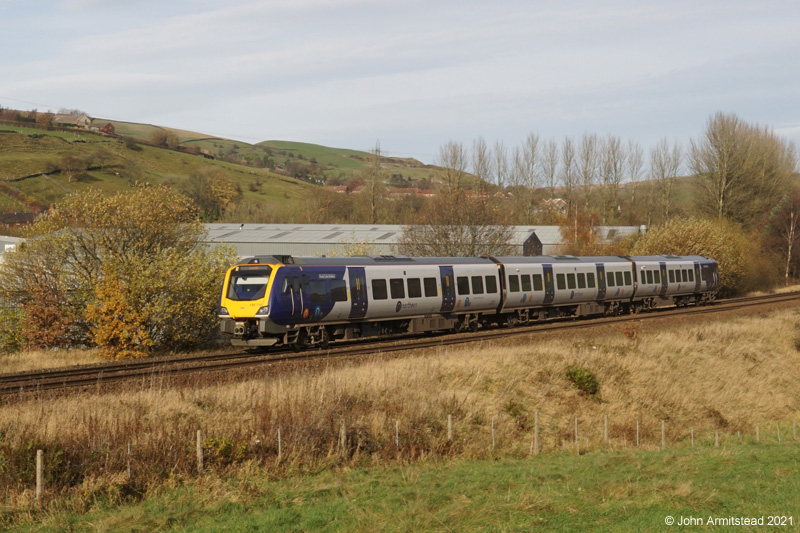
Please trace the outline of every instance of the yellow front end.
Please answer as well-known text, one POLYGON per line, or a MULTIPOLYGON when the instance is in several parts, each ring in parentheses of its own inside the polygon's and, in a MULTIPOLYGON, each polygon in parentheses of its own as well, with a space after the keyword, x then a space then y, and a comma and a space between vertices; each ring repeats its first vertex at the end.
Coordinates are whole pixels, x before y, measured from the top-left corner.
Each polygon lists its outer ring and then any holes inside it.
POLYGON ((269 320, 269 301, 272 290, 272 284, 279 265, 257 264, 236 265, 228 270, 222 289, 218 314, 221 321, 220 329, 223 333, 232 335, 232 345, 257 346, 268 346, 278 343, 286 331, 269 320))

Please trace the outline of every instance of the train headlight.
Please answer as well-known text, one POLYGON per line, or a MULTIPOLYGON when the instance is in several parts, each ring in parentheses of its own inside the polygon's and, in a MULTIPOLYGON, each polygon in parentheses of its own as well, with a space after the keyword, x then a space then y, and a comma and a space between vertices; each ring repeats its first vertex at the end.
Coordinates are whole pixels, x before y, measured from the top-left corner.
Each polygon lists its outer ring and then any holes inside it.
POLYGON ((256 311, 255 317, 267 317, 269 314, 269 306, 263 306, 256 311))
POLYGON ((230 316, 228 310, 224 307, 219 307, 218 310, 218 317, 226 317, 230 316))

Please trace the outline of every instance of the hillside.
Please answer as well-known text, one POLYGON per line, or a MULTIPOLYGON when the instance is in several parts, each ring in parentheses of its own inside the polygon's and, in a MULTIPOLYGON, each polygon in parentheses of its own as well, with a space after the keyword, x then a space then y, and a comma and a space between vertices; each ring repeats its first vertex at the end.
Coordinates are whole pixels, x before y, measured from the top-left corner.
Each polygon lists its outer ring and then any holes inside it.
MULTIPOLYGON (((40 128, 36 124, 0 123, 0 214, 38 212, 59 201, 67 194, 94 187, 110 194, 132 187, 137 181, 186 187, 193 174, 210 171, 227 176, 242 191, 235 203, 244 206, 258 206, 259 211, 279 220, 303 209, 305 199, 323 183, 345 183, 356 177, 372 155, 365 152, 287 141, 270 141, 254 144, 208 136, 200 133, 128 122, 93 119, 92 127, 98 128, 110 123, 114 126, 116 135, 108 136, 85 130, 56 130, 40 128), (150 142, 154 131, 168 132, 178 142, 171 148, 155 146, 150 142)), ((406 186, 418 178, 435 179, 438 170, 411 159, 382 158, 382 167, 390 169, 394 179, 406 186)))

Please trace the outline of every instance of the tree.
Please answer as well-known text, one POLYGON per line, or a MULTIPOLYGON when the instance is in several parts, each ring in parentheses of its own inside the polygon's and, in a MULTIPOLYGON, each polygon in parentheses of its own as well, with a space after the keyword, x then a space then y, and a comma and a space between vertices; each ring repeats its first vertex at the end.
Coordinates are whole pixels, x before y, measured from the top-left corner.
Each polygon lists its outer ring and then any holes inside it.
POLYGON ((631 255, 701 255, 714 259, 718 262, 720 281, 720 294, 726 296, 738 294, 743 291, 743 281, 749 274, 748 269, 751 264, 748 256, 752 256, 750 239, 737 224, 717 219, 674 218, 659 226, 653 227, 632 246, 631 255))
POLYGON ((752 228, 765 220, 773 206, 778 203, 790 177, 797 167, 797 154, 794 144, 782 140, 770 129, 748 124, 735 115, 718 112, 709 118, 703 136, 697 140, 692 140, 689 159, 691 168, 698 178, 698 207, 701 212, 711 216, 733 220, 752 228))
MULTIPOLYGON (((212 270, 221 276, 219 262, 212 262, 197 249, 203 232, 191 199, 166 187, 138 186, 131 192, 105 196, 96 190, 70 195, 50 213, 40 216, 29 231, 26 247, 6 255, 0 269, 0 290, 19 295, 26 314, 27 339, 32 344, 49 345, 54 332, 61 332, 56 337, 61 346, 106 342, 96 331, 102 321, 87 309, 96 309, 104 300, 104 295, 113 294, 116 286, 132 292, 131 285, 136 270, 152 275, 152 279, 145 279, 143 289, 157 291, 166 282, 189 301, 197 301, 193 292, 198 286, 182 282, 181 268, 200 271, 212 270), (59 319, 68 321, 54 327, 53 310, 59 319), (163 262, 167 254, 171 254, 169 263, 163 262), (154 265, 161 266, 157 274, 154 265)), ((169 322, 188 320, 186 316, 173 312, 177 307, 174 301, 170 308, 159 307, 158 320, 162 329, 180 327, 169 322)), ((218 295, 213 291, 205 295, 207 304, 195 309, 207 322, 216 320, 208 309, 214 306, 218 295)), ((126 315, 118 308, 106 315, 111 324, 123 324, 126 315)), ((136 308, 133 300, 127 300, 126 309, 136 308)), ((153 345, 163 349, 171 348, 162 343, 153 345)))
POLYGON ((195 205, 199 208, 201 217, 208 222, 217 221, 225 211, 233 205, 235 201, 241 197, 241 190, 238 184, 231 179, 227 174, 215 167, 204 167, 192 173, 182 187, 186 195, 194 201, 195 205))
POLYGON ((514 251, 510 243, 511 234, 501 207, 495 205, 485 196, 461 190, 452 195, 440 194, 421 215, 419 223, 405 227, 399 246, 400 253, 411 256, 426 257, 473 257, 485 255, 509 255, 514 251))
POLYGON ((485 140, 481 136, 473 141, 472 158, 472 172, 484 181, 489 182, 491 181, 491 157, 489 148, 485 140))
POLYGON ((797 277, 798 259, 796 252, 796 246, 800 240, 800 190, 795 186, 789 193, 784 195, 779 204, 774 207, 770 214, 769 222, 764 231, 762 236, 768 249, 772 249, 782 257, 784 283, 789 284, 791 277, 797 277))
POLYGON ((662 138, 650 151, 650 179, 657 194, 656 200, 659 217, 661 221, 670 219, 675 181, 682 165, 683 157, 680 145, 676 142, 670 145, 666 138, 662 138))
POLYGON ((449 193, 453 193, 461 189, 464 185, 464 180, 467 174, 468 162, 468 154, 462 143, 451 141, 440 147, 438 156, 436 158, 435 163, 445 169, 444 173, 444 177, 447 187, 449 193))

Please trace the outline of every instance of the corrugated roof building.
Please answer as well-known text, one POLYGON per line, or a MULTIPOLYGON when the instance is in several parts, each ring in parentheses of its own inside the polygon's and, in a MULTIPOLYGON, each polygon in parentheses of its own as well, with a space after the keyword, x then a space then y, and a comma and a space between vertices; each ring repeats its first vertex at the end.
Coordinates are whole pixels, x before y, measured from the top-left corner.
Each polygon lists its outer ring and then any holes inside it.
MULTIPOLYGON (((206 224, 205 228, 208 233, 208 243, 213 246, 225 244, 233 246, 240 257, 259 255, 327 256, 371 255, 398 255, 398 247, 405 225, 293 224, 206 224)), ((551 255, 560 253, 563 240, 558 226, 511 226, 511 243, 515 248, 514 255, 551 255)), ((601 243, 610 243, 622 237, 644 231, 642 226, 601 226, 596 228, 601 243)))

